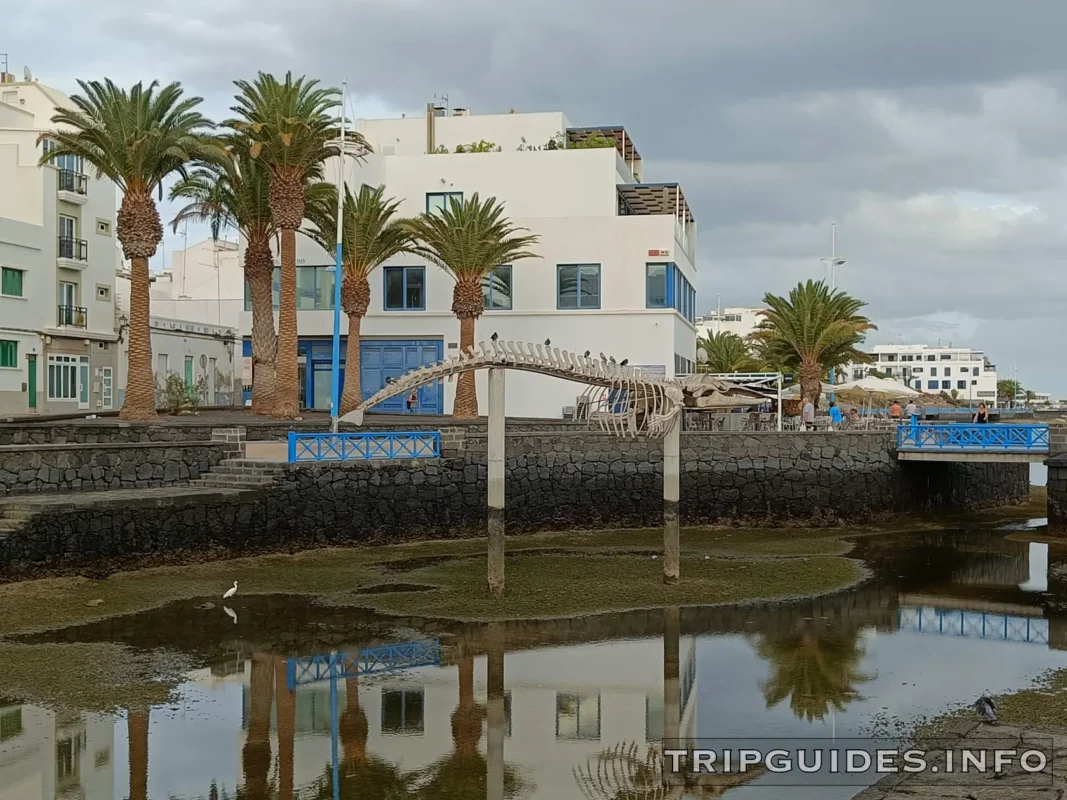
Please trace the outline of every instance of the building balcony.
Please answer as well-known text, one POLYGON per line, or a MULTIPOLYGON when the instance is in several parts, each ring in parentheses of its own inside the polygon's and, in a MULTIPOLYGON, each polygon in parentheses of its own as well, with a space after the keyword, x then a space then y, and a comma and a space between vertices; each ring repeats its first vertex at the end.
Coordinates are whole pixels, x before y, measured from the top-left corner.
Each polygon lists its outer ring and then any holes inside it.
POLYGON ((694 262, 695 220, 678 183, 658 183, 656 184, 621 184, 617 186, 619 216, 672 216, 674 220, 674 238, 677 249, 684 253, 690 262, 694 262))
POLYGON ((87 175, 67 169, 60 169, 58 173, 58 197, 63 201, 77 205, 84 205, 87 201, 87 175))
POLYGON ((59 237, 57 263, 59 267, 76 270, 84 270, 88 265, 88 252, 87 241, 68 237, 59 237))
POLYGON ((82 307, 59 305, 58 308, 58 327, 64 327, 87 328, 87 309, 82 307))

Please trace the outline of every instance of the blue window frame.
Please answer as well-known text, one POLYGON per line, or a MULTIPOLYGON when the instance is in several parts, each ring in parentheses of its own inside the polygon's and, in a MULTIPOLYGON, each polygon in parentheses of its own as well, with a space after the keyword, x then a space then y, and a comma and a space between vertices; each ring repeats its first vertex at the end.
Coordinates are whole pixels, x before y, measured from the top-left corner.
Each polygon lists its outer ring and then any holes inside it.
POLYGON ((939 387, 939 382, 935 380, 929 380, 927 384, 927 388, 931 390, 937 390, 939 387))
POLYGON ((600 309, 601 303, 600 264, 557 264, 557 309, 600 309))
POLYGON ((421 266, 383 267, 384 295, 383 310, 425 310, 425 268, 421 266))
POLYGON ((450 202, 454 197, 461 205, 464 201, 463 192, 444 192, 440 193, 426 193, 426 214, 440 213, 442 209, 450 207, 450 202))
MULTIPOLYGON (((674 263, 665 264, 666 270, 666 304, 662 306, 654 306, 648 301, 651 297, 650 291, 652 272, 648 272, 646 291, 646 306, 650 308, 666 307, 674 309, 691 323, 695 323, 696 311, 696 291, 678 267, 674 263)), ((647 264, 646 270, 659 265, 647 264)))
POLYGON ((646 308, 656 309, 668 308, 668 281, 674 265, 666 263, 646 263, 646 308))
POLYGON ((483 300, 483 306, 485 310, 510 310, 513 306, 513 287, 512 280, 513 274, 511 265, 502 265, 495 268, 487 275, 482 278, 481 284, 483 300))

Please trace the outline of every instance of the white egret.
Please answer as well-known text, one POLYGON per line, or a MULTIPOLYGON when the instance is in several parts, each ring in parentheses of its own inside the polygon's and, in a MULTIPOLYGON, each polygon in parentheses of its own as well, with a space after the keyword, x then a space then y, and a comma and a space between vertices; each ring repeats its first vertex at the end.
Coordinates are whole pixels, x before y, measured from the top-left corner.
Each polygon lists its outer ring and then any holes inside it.
POLYGON ((238 582, 235 580, 232 588, 228 589, 223 595, 223 599, 227 599, 230 598, 236 594, 238 586, 238 582))
POLYGON ((236 613, 233 610, 226 606, 223 606, 223 610, 227 615, 233 619, 234 624, 237 624, 238 621, 236 613))

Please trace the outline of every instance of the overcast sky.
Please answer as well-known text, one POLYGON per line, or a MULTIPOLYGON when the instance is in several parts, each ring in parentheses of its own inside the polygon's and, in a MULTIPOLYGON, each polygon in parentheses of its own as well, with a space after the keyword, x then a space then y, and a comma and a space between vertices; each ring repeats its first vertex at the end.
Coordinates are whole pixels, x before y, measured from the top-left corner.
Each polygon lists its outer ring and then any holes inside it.
POLYGON ((829 253, 831 220, 838 222, 838 254, 848 259, 839 284, 868 302, 880 331, 869 340, 982 347, 1004 374, 1016 367, 1025 386, 1067 397, 1065 362, 1067 159, 1067 53, 1062 42, 1067 6, 1062 0, 669 0, 545 0, 525 4, 507 0, 160 0, 151 6, 107 0, 90 3, 32 0, 4 12, 12 72, 28 64, 39 79, 72 92, 77 78, 180 80, 205 99, 208 113, 222 117, 228 108, 233 78, 292 68, 337 84, 346 76, 360 117, 417 112, 437 93, 478 113, 562 109, 575 125, 624 124, 646 160, 646 180, 681 182, 699 225, 699 312, 724 305, 753 305, 768 291, 782 293, 801 279, 825 274, 818 258, 829 253))

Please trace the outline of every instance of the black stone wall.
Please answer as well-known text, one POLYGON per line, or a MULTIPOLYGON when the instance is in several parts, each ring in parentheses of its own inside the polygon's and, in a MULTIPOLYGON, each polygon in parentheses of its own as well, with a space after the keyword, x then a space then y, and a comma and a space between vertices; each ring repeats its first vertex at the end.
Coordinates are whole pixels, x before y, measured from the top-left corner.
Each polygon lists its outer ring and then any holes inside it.
POLYGON ((1050 532, 1062 534, 1067 533, 1067 454, 1052 457, 1046 461, 1048 469, 1047 492, 1048 521, 1050 532))
POLYGON ((122 489, 180 484, 199 477, 228 455, 230 448, 225 444, 208 442, 186 443, 172 445, 137 443, 114 445, 41 445, 32 448, 24 446, 0 446, 0 494, 14 494, 122 489))
MULTIPOLYGON (((487 475, 484 438, 468 434, 462 449, 450 446, 439 460, 376 463, 287 465, 275 486, 236 494, 205 493, 193 498, 155 498, 150 491, 142 501, 81 503, 77 510, 46 510, 0 541, 0 580, 105 562, 166 558, 180 552, 206 557, 345 544, 369 544, 420 538, 449 538, 485 535, 487 475)), ((969 509, 1024 501, 1028 495, 1028 465, 897 462, 889 433, 843 433, 829 434, 686 434, 682 437, 681 520, 683 525, 718 523, 780 524, 857 523, 895 513, 929 509, 969 509)), ((662 518, 662 442, 621 440, 599 434, 509 435, 506 516, 509 534, 551 529, 582 529, 658 525, 662 518)))

